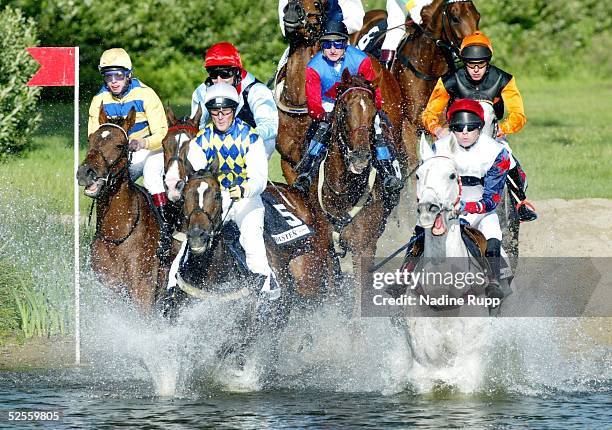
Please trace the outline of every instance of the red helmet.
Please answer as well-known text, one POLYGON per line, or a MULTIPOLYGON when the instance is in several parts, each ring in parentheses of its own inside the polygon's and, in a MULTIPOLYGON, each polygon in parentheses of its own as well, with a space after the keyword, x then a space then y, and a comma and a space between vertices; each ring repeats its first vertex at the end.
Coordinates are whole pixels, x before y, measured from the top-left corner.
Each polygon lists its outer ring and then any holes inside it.
POLYGON ((242 62, 237 48, 232 44, 228 42, 220 42, 210 47, 205 54, 205 58, 204 67, 217 67, 221 66, 230 67, 234 67, 242 69, 242 62))
POLYGON ((484 115, 484 111, 481 105, 478 101, 470 99, 456 99, 447 110, 447 119, 450 125, 457 124, 461 124, 479 122, 483 127, 485 122, 484 115))

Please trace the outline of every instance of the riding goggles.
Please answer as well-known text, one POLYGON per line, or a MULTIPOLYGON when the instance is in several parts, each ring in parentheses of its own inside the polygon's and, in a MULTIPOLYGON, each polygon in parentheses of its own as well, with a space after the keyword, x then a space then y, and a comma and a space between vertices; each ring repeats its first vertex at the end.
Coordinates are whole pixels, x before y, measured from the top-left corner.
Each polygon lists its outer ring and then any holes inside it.
POLYGON ((234 68, 211 68, 207 69, 208 74, 211 79, 215 79, 219 78, 224 79, 228 79, 233 77, 237 74, 237 70, 234 68))
POLYGON ((465 63, 466 67, 472 70, 479 69, 484 69, 488 64, 488 62, 486 61, 478 61, 474 62, 467 62, 465 63))
POLYGON ((224 117, 229 115, 235 110, 232 108, 223 108, 221 109, 210 109, 209 111, 211 116, 217 117, 220 115, 222 115, 224 117))
POLYGON ((347 41, 343 40, 333 40, 335 41, 329 40, 325 40, 321 42, 321 47, 324 49, 331 49, 333 45, 334 49, 346 49, 347 45, 347 41))
POLYGON ((451 124, 449 127, 450 130, 454 132, 463 132, 467 127, 467 132, 471 132, 477 129, 480 129, 482 124, 478 123, 468 123, 466 124, 451 124))
POLYGON ((113 81, 113 80, 116 81, 121 82, 125 80, 126 76, 127 75, 123 72, 119 71, 108 71, 103 74, 103 78, 105 83, 109 83, 113 81))

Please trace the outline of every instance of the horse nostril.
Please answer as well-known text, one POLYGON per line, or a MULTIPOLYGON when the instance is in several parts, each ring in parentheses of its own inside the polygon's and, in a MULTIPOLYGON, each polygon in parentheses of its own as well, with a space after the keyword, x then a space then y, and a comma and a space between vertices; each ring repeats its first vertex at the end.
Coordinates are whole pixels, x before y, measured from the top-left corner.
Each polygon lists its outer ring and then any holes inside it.
POLYGON ((439 212, 439 206, 435 204, 430 204, 428 208, 428 211, 432 213, 436 213, 439 212))

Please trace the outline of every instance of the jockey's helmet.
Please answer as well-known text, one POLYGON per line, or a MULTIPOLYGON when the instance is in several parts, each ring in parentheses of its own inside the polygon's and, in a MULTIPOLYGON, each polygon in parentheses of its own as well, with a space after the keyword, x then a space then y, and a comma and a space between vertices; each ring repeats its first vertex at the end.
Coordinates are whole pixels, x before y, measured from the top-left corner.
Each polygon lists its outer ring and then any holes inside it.
POLYGON ((232 44, 228 42, 220 42, 210 47, 206 52, 204 65, 206 69, 213 67, 231 67, 239 69, 242 69, 242 62, 237 48, 232 44))
POLYGON ((346 25, 342 22, 331 20, 329 20, 325 25, 324 31, 319 40, 348 40, 349 38, 348 31, 346 25))
POLYGON ((236 89, 234 86, 224 83, 217 83, 207 88, 204 103, 207 110, 230 108, 234 110, 238 107, 240 99, 236 89))
POLYGON ((476 31, 476 32, 464 38, 461 45, 460 54, 461 59, 465 62, 472 61, 490 61, 493 54, 493 49, 491 41, 485 34, 480 31, 476 31))
POLYGON ((99 62, 98 69, 101 74, 105 74, 103 73, 114 70, 120 70, 129 73, 132 69, 132 63, 130 58, 127 52, 122 48, 112 48, 103 52, 99 62))
POLYGON ((481 130, 485 123, 483 107, 481 105, 478 101, 470 99, 456 99, 447 110, 447 119, 451 128, 454 126, 477 125, 481 130))

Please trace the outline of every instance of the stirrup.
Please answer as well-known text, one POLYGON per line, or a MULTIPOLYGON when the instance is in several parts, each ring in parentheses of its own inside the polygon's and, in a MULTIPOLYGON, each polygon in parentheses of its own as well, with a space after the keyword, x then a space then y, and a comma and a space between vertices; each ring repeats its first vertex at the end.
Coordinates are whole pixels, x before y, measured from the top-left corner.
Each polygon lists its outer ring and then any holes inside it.
POLYGON ((515 208, 521 222, 527 222, 536 220, 538 216, 537 215, 535 208, 531 203, 526 200, 522 200, 522 201, 516 204, 515 208), (522 206, 526 207, 521 211, 522 206), (520 213, 523 212, 523 214, 520 213))

